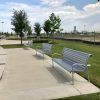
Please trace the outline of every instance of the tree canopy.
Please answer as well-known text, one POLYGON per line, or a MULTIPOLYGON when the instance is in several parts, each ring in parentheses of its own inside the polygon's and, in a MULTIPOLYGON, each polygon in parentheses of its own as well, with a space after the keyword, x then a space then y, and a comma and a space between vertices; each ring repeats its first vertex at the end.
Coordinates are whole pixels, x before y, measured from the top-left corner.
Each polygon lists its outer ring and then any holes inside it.
POLYGON ((27 35, 32 35, 32 29, 30 25, 27 29, 27 35))
POLYGON ((48 37, 49 35, 49 34, 51 31, 51 24, 49 19, 45 21, 43 27, 43 28, 46 33, 48 37))
POLYGON ((51 35, 54 43, 54 34, 60 32, 62 30, 60 28, 61 24, 61 20, 59 16, 56 16, 53 12, 49 17, 50 22, 51 26, 51 35))
POLYGON ((11 20, 11 24, 15 27, 13 28, 12 28, 21 38, 21 45, 22 43, 22 39, 24 36, 24 34, 27 30, 28 25, 29 27, 29 23, 26 12, 23 10, 18 10, 20 11, 14 10, 13 11, 13 15, 11 20))
POLYGON ((40 23, 35 23, 34 28, 35 33, 36 31, 37 36, 40 36, 41 28, 41 27, 40 23))

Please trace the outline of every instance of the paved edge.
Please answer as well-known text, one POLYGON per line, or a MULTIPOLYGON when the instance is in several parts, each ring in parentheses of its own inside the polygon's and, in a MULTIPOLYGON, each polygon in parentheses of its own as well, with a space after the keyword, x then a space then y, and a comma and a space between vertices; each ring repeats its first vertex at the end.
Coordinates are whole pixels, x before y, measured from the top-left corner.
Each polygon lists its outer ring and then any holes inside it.
MULTIPOLYGON (((5 67, 6 62, 6 57, 4 57, 4 61, 5 63, 2 64, 1 62, 0 66, 0 81, 2 79, 5 67)), ((2 46, 0 46, 0 56, 4 56, 6 55, 6 52, 2 46)), ((1 57, 1 58, 2 58, 3 57, 1 57)))
POLYGON ((0 65, 0 81, 2 79, 5 67, 5 65, 0 65))

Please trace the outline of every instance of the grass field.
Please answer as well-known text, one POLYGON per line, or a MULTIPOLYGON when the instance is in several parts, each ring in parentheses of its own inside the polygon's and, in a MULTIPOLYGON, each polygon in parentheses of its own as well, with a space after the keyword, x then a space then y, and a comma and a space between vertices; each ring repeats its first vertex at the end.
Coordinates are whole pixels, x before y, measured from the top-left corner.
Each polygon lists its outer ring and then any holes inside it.
POLYGON ((26 46, 19 44, 13 44, 9 45, 1 45, 2 47, 6 49, 15 48, 25 48, 26 46))
POLYGON ((65 98, 55 99, 53 100, 100 100, 100 94, 98 93, 94 93, 96 94, 91 94, 78 96, 74 96, 65 98))

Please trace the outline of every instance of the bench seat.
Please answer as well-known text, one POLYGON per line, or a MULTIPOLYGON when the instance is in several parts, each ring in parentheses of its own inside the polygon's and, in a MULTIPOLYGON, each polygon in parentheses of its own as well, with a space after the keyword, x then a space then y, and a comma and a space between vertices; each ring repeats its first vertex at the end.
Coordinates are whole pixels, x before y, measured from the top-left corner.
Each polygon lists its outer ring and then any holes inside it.
POLYGON ((66 60, 54 58, 53 61, 60 65, 62 67, 66 70, 70 72, 73 72, 71 71, 76 72, 83 72, 87 70, 87 67, 85 67, 82 65, 76 65, 72 68, 73 65, 78 63, 74 62, 73 62, 69 60, 66 60), (73 70, 72 71, 72 69, 73 69, 73 70))

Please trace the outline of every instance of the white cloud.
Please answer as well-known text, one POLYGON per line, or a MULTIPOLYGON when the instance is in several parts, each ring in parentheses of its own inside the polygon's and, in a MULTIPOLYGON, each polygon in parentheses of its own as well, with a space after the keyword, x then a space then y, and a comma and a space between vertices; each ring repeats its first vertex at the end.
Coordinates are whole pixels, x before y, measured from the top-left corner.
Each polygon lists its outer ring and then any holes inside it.
MULTIPOLYGON (((76 25, 78 26, 81 31, 82 29, 82 27, 80 27, 82 24, 83 22, 83 26, 85 21, 85 24, 90 25, 89 23, 91 23, 95 25, 97 30, 100 30, 98 27, 99 26, 100 28, 100 24, 99 22, 97 26, 93 21, 92 22, 93 18, 92 16, 100 16, 100 3, 86 5, 83 9, 84 10, 80 10, 78 9, 74 6, 66 5, 68 6, 63 5, 63 3, 67 0, 41 0, 41 5, 30 5, 22 3, 8 2, 4 4, 0 4, 0 21, 5 21, 5 24, 7 22, 9 26, 7 26, 9 29, 9 31, 12 26, 10 25, 10 21, 12 14, 12 10, 14 9, 18 10, 23 9, 27 12, 29 21, 30 21, 32 26, 33 26, 35 22, 41 22, 39 23, 43 24, 43 21, 47 19, 51 13, 56 13, 54 14, 59 15, 62 21, 62 27, 66 30, 68 29, 66 28, 73 29, 73 26, 76 25), (50 5, 48 6, 42 6, 44 5, 50 5), (9 20, 8 22, 4 20, 9 20)), ((100 17, 96 17, 93 19, 99 19, 100 17)))
POLYGON ((90 4, 85 6, 83 9, 88 12, 99 12, 100 14, 100 2, 99 2, 95 4, 90 4))
POLYGON ((45 5, 48 5, 54 7, 61 6, 67 1, 65 0, 41 0, 41 3, 45 5))

